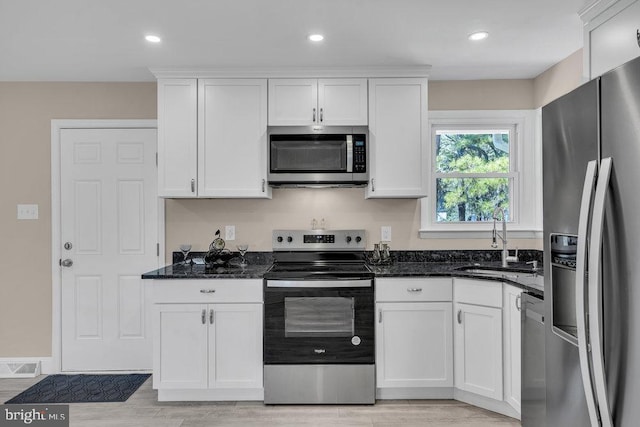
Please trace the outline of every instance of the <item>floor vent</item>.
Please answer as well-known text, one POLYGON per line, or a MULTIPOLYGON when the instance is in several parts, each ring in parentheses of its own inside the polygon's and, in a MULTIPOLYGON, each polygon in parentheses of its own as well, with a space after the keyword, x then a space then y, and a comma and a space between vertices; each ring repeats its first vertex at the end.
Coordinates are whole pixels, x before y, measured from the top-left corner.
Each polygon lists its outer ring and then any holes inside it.
POLYGON ((14 362, 9 361, 5 362, 0 362, 0 378, 22 378, 35 377, 40 375, 40 362, 14 362))

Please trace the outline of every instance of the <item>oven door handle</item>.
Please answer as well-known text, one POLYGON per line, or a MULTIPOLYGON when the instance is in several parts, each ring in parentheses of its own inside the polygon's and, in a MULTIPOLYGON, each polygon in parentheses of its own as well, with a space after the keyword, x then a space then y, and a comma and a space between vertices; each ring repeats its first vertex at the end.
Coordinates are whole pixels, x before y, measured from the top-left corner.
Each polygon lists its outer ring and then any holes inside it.
POLYGON ((357 288, 372 287, 372 279, 354 279, 352 280, 266 280, 266 288, 357 288))

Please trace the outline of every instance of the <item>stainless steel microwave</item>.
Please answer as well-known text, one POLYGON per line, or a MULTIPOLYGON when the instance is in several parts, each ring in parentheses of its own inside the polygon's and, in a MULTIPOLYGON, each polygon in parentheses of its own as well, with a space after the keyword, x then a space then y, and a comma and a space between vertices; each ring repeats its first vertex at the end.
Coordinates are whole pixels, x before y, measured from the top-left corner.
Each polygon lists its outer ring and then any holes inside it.
POLYGON ((350 187, 367 185, 369 177, 368 168, 368 149, 366 128, 345 128, 341 127, 285 128, 270 128, 269 135, 269 157, 268 180, 271 186, 294 186, 302 187, 345 186, 350 187))

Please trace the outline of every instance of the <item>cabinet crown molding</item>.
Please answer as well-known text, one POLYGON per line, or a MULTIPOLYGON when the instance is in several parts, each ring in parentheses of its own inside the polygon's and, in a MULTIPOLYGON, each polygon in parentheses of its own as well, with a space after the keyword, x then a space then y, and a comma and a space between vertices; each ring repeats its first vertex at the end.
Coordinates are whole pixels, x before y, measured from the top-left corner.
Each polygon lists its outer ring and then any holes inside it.
POLYGON ((410 66, 381 66, 359 67, 315 67, 267 68, 227 68, 223 67, 217 68, 149 68, 150 72, 158 79, 163 78, 347 78, 351 77, 370 78, 401 77, 428 77, 432 65, 412 65, 410 66))

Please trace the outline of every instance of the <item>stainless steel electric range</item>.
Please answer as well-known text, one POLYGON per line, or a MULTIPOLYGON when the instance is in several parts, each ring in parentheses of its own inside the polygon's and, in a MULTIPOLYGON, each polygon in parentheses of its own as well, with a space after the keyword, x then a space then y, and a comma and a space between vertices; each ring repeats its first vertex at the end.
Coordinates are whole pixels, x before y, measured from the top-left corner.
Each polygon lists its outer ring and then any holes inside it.
POLYGON ((264 381, 265 404, 375 404, 374 283, 374 275, 365 263, 365 230, 274 230, 273 237, 274 265, 264 276, 264 381))

